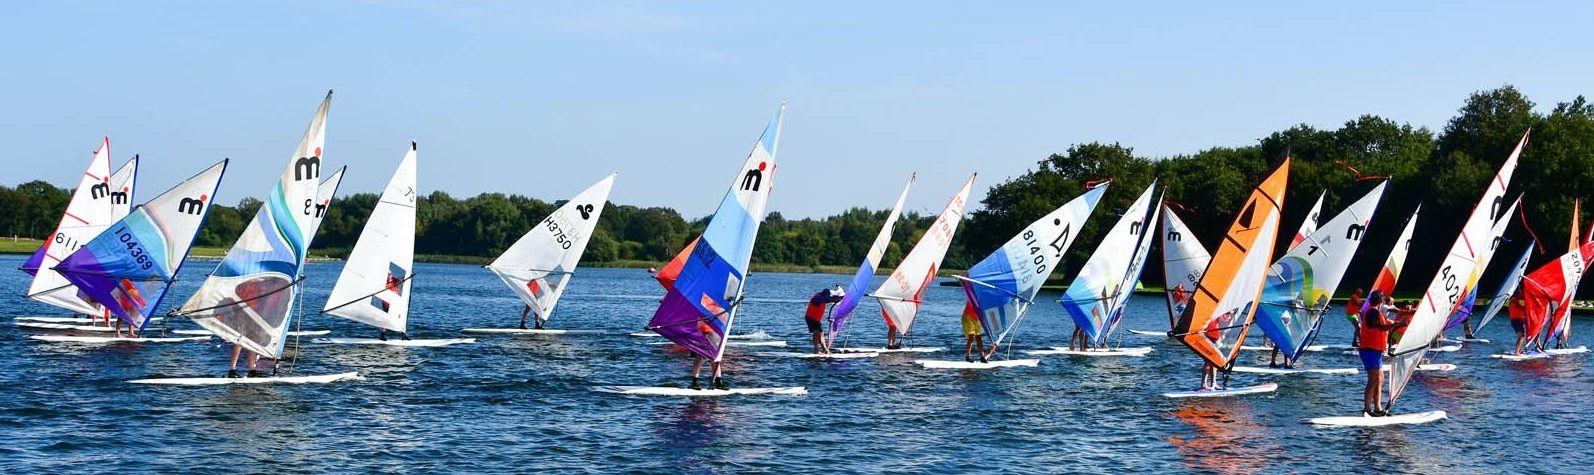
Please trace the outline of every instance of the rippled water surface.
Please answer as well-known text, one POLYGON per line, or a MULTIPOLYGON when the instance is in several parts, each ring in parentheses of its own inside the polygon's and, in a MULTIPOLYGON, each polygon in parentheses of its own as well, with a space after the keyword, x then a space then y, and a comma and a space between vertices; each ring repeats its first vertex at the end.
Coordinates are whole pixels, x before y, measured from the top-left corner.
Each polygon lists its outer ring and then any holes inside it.
MULTIPOLYGON (((727 380, 735 386, 807 386, 810 395, 712 398, 632 397, 589 392, 591 385, 685 385, 691 361, 683 352, 626 334, 640 329, 663 293, 641 270, 589 269, 579 272, 550 324, 557 328, 603 329, 604 335, 481 338, 477 344, 442 348, 352 347, 302 342, 296 375, 359 371, 365 380, 307 386, 157 387, 126 384, 129 379, 153 376, 216 376, 225 373, 227 350, 215 342, 86 346, 31 341, 10 317, 58 313, 20 297, 26 286, 20 256, 0 256, 0 317, 0 472, 75 471, 526 471, 555 470, 937 472, 1003 469, 1019 472, 1121 473, 1212 472, 1382 473, 1575 472, 1594 465, 1590 450, 1594 385, 1585 356, 1511 364, 1486 357, 1504 345, 1477 345, 1433 358, 1460 366, 1454 373, 1420 373, 1401 402, 1402 411, 1444 409, 1452 419, 1423 426, 1323 430, 1301 422, 1310 417, 1358 412, 1363 376, 1234 376, 1234 386, 1275 379, 1283 386, 1274 394, 1220 400, 1174 401, 1159 396, 1165 390, 1188 389, 1198 382, 1199 362, 1193 353, 1160 337, 1122 336, 1123 345, 1156 347, 1146 358, 1043 357, 1039 367, 976 371, 920 369, 906 354, 837 362, 761 357, 735 347, 727 354, 727 380)), ((497 280, 478 266, 421 264, 416 273, 411 333, 417 337, 456 337, 460 328, 515 325, 521 306, 497 280)), ((749 279, 748 300, 735 332, 764 331, 804 349, 803 302, 816 288, 845 283, 849 275, 756 274, 749 279)), ((956 316, 962 291, 939 286, 929 291, 913 344, 957 347, 939 358, 962 358, 956 316)), ((374 336, 372 328, 316 314, 341 264, 319 263, 309 266, 302 326, 354 337, 374 336)), ((1045 294, 1016 335, 1016 348, 1063 345, 1073 327, 1045 294)), ((1167 330, 1167 317, 1160 298, 1136 297, 1124 328, 1167 330)), ((876 305, 866 301, 849 332, 854 344, 880 344, 883 330, 876 305)), ((191 262, 166 304, 186 299, 215 263, 191 262)), ((1312 367, 1354 367, 1355 356, 1313 352, 1302 363, 1312 367)), ((1325 324, 1323 343, 1348 343, 1348 325, 1337 317, 1325 324)), ((1503 321, 1482 332, 1499 343, 1511 337, 1503 321)))

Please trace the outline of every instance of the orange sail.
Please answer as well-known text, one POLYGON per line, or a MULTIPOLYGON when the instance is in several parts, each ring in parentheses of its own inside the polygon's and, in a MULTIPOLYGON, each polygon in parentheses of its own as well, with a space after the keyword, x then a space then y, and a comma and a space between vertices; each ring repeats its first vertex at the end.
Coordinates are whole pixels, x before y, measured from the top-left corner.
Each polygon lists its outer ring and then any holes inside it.
POLYGON ((1239 350, 1253 320, 1269 265, 1272 261, 1272 248, 1278 233, 1281 205, 1283 201, 1290 167, 1290 158, 1286 157, 1270 174, 1255 187, 1219 245, 1172 333, 1210 364, 1226 369, 1239 350))

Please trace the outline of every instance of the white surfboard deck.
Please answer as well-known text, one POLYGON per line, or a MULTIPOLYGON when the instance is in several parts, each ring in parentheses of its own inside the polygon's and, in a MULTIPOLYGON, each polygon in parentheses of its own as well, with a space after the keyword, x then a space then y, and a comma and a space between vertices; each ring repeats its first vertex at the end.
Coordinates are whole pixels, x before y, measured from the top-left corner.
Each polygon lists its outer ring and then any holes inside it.
MULTIPOLYGON (((757 331, 757 332, 742 334, 733 334, 728 337, 732 340, 760 340, 772 338, 770 334, 764 331, 757 331)), ((661 337, 663 336, 653 332, 643 331, 645 332, 634 332, 627 334, 632 337, 661 337)))
POLYGON ((808 393, 805 387, 773 387, 717 389, 693 389, 673 387, 643 386, 596 386, 589 389, 595 392, 628 395, 655 396, 672 396, 705 397, 739 395, 804 395, 808 393))
POLYGON ((202 377, 190 378, 157 378, 132 380, 128 383, 141 384, 197 386, 240 384, 302 384, 325 383, 347 380, 358 380, 363 379, 356 371, 336 374, 304 376, 257 377, 251 378, 202 377))
POLYGON ((1031 355, 1060 355, 1102 357, 1118 356, 1139 357, 1143 357, 1149 355, 1154 349, 1150 347, 1137 347, 1104 349, 1098 350, 1094 349, 1090 350, 1072 350, 1060 347, 1054 347, 1044 350, 1027 350, 1022 352, 1031 355))
POLYGON ((1278 387, 1278 383, 1265 383, 1260 385, 1234 388, 1183 391, 1165 392, 1163 396, 1171 398, 1198 398, 1223 397, 1252 394, 1267 393, 1276 391, 1278 387))
POLYGON ((984 362, 979 362, 936 360, 916 360, 913 362, 927 369, 989 369, 1009 367, 1033 367, 1038 365, 1039 359, 1015 359, 984 362))
POLYGON ((1168 332, 1149 331, 1143 330, 1129 329, 1128 332, 1132 334, 1146 336, 1151 336, 1168 337, 1168 332))
MULTIPOLYGON (((34 316, 22 316, 14 318, 14 321, 22 321, 46 323, 60 323, 82 325, 92 325, 105 322, 102 318, 64 317, 34 316)), ((165 317, 151 317, 146 320, 153 322, 162 320, 165 317)))
MULTIPOLYGON (((112 333, 117 332, 116 328, 112 326, 94 325, 78 325, 66 323, 52 323, 25 321, 18 321, 13 323, 18 327, 31 329, 87 332, 112 333)), ((123 331, 128 330, 124 326, 123 331)))
POLYGON ((853 352, 876 353, 884 354, 891 353, 930 353, 944 351, 945 347, 902 347, 893 349, 882 347, 876 348, 833 348, 832 351, 837 352, 853 352))
POLYGON ((1440 410, 1417 413, 1394 415, 1380 417, 1366 416, 1354 416, 1322 417, 1310 419, 1310 423, 1318 426, 1339 427, 1370 427, 1403 424, 1421 424, 1446 419, 1447 412, 1440 410))
POLYGON ((1551 355, 1563 355, 1583 353, 1589 352, 1589 349, 1585 345, 1572 348, 1556 349, 1548 349, 1544 352, 1551 355))
POLYGON ((604 332, 596 330, 543 329, 498 328, 466 328, 461 330, 461 333, 488 334, 510 334, 533 335, 577 335, 600 334, 604 332))
POLYGON ((1314 374, 1337 375, 1352 375, 1357 374, 1361 371, 1356 368, 1299 368, 1235 366, 1231 371, 1242 373, 1265 374, 1314 374))
MULTIPOLYGON (((726 345, 730 347, 784 347, 788 346, 787 341, 774 340, 769 341, 727 341, 726 345)), ((662 342, 652 342, 653 345, 673 345, 674 342, 664 341, 662 342)))
POLYGON ((29 337, 35 340, 52 342, 98 344, 127 342, 132 343, 163 343, 208 340, 209 337, 113 337, 87 336, 44 335, 33 335, 29 337))
POLYGON ((828 354, 823 354, 792 352, 758 352, 754 354, 758 356, 775 357, 789 357, 807 359, 817 359, 824 360, 869 358, 878 357, 880 353, 870 352, 835 352, 828 354))
POLYGON ((477 342, 474 338, 434 339, 413 339, 405 340, 401 338, 395 337, 384 340, 373 338, 318 338, 311 341, 315 343, 352 345, 379 345, 405 347, 438 347, 459 344, 468 344, 477 342))
POLYGON ((1550 358, 1552 355, 1548 353, 1540 352, 1528 352, 1519 355, 1515 354, 1493 354, 1489 357, 1511 361, 1524 361, 1550 358))

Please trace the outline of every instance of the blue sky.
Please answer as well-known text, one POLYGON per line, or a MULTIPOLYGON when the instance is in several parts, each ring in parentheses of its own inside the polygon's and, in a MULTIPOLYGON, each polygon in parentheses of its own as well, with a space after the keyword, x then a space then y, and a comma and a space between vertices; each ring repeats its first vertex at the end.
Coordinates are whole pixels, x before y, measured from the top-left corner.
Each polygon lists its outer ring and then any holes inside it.
POLYGON ((1591 2, 1245 2, 548 2, 411 0, 299 2, 9 2, 0 10, 6 74, 0 74, 1 183, 11 185, 39 177, 63 186, 75 180, 101 135, 110 135, 116 162, 143 153, 140 196, 147 198, 222 157, 235 159, 218 197, 225 203, 263 194, 280 172, 324 90, 337 90, 329 120, 327 162, 351 166, 343 192, 379 191, 411 139, 420 140, 420 187, 463 196, 494 190, 554 200, 568 197, 615 169, 621 172, 612 199, 618 203, 671 206, 690 216, 709 214, 779 101, 789 101, 772 209, 792 217, 829 215, 851 206, 889 207, 907 173, 919 172, 909 209, 935 213, 969 172, 980 172, 976 195, 1076 142, 1117 141, 1153 156, 1189 153, 1214 145, 1244 145, 1299 122, 1330 129, 1365 112, 1440 130, 1469 92, 1514 83, 1544 108, 1588 92, 1594 72, 1591 2))

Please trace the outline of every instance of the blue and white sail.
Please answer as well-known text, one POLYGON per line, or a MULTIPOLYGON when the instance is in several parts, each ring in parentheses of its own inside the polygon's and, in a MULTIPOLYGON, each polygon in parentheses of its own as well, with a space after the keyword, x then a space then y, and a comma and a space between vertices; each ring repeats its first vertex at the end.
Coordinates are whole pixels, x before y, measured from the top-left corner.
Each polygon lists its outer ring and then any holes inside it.
POLYGON ((968 276, 958 277, 986 335, 993 335, 993 346, 999 346, 1011 330, 1020 322, 1034 302, 1034 298, 1078 235, 1109 186, 1103 182, 1029 225, 1001 247, 969 269, 968 276))
POLYGON ((889 246, 896 222, 899 218, 907 196, 916 178, 916 173, 910 176, 893 207, 886 217, 876 237, 848 287, 843 298, 833 309, 827 337, 832 342, 841 332, 859 300, 865 296, 876 272, 880 265, 889 246))
POLYGON ((192 297, 172 314, 190 318, 205 329, 262 357, 280 359, 286 341, 283 337, 290 323, 302 268, 319 219, 317 205, 324 206, 320 187, 327 114, 331 98, 329 91, 275 185, 270 190, 256 215, 220 263, 192 297))
POLYGON ((1152 182, 1132 204, 1105 236, 1083 268, 1058 300, 1078 328, 1082 329, 1093 346, 1103 346, 1121 319, 1125 306, 1132 296, 1136 284, 1139 280, 1151 246, 1156 234, 1153 230, 1162 207, 1153 195, 1158 183, 1152 182))

